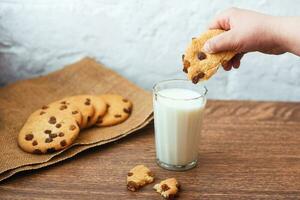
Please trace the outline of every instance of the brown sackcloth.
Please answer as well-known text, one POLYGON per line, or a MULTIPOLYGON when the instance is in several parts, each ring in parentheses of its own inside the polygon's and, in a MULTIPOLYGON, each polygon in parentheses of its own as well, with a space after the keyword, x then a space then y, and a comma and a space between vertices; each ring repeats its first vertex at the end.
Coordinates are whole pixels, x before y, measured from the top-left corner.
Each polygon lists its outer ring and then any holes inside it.
POLYGON ((20 171, 36 169, 53 164, 71 157, 89 148, 102 145, 117 140, 146 126, 152 119, 152 101, 151 94, 136 86, 124 78, 90 58, 86 58, 78 62, 67 66, 63 69, 41 77, 28 80, 23 80, 0 89, 0 181, 5 179, 20 171), (133 102, 133 111, 128 120, 121 124, 112 127, 92 128, 82 131, 73 145, 66 149, 52 154, 38 155, 30 154, 22 151, 17 144, 17 136, 19 131, 29 115, 34 111, 44 105, 67 96, 82 94, 101 94, 103 93, 112 93, 119 94, 129 99, 133 102))

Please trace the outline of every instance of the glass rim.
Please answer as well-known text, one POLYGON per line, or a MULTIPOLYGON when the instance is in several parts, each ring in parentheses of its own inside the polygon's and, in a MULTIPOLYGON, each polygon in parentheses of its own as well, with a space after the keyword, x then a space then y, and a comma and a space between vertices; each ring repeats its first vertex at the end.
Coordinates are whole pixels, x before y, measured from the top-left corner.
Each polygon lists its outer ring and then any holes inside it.
POLYGON ((168 79, 166 80, 160 81, 154 84, 153 88, 152 88, 155 95, 157 95, 164 98, 175 100, 185 101, 194 100, 201 98, 204 98, 206 95, 208 91, 208 90, 205 85, 201 86, 204 88, 204 92, 201 94, 199 94, 199 96, 191 98, 176 98, 170 97, 160 94, 159 93, 157 89, 157 87, 159 84, 171 82, 177 82, 175 81, 182 82, 190 82, 190 80, 184 79, 168 79))

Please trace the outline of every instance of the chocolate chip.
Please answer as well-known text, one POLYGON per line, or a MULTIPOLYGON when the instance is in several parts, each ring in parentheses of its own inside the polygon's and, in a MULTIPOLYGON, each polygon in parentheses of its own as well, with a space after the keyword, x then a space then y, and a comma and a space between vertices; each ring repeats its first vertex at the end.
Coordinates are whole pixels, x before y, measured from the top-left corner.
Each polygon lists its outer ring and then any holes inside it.
POLYGON ((51 138, 46 138, 45 141, 45 143, 50 143, 54 140, 51 138))
POLYGON ((51 124, 55 124, 56 122, 56 118, 53 116, 50 117, 48 122, 51 124))
POLYGON ((116 118, 119 118, 123 116, 119 114, 117 114, 113 116, 116 118))
POLYGON ((139 187, 140 186, 136 183, 132 181, 129 181, 127 184, 127 189, 131 191, 136 191, 139 187))
POLYGON ((204 60, 206 58, 206 54, 203 52, 198 52, 197 56, 199 60, 204 60))
POLYGON ((110 104, 107 104, 107 108, 111 107, 110 106, 110 104))
POLYGON ((60 143, 60 144, 62 147, 67 145, 67 144, 66 140, 62 140, 60 143))
POLYGON ((169 190, 170 188, 167 184, 163 184, 162 186, 161 184, 161 188, 163 192, 169 190))
POLYGON ((184 61, 185 56, 186 55, 182 54, 182 61, 184 61))
POLYGON ((41 115, 45 114, 47 112, 41 111, 40 114, 41 115))
POLYGON ((188 73, 187 69, 185 68, 183 68, 183 72, 188 73))
POLYGON ((52 153, 56 151, 54 147, 50 148, 48 148, 47 151, 47 153, 52 153))
POLYGON ((90 105, 92 103, 89 101, 92 101, 88 98, 86 98, 85 105, 90 105))
POLYGON ((36 146, 38 144, 36 140, 35 139, 32 143, 33 146, 36 146))
POLYGON ((127 176, 132 176, 134 174, 132 172, 128 172, 127 176))
POLYGON ((153 172, 149 171, 148 173, 147 171, 148 176, 154 177, 154 176, 153 172))
POLYGON ((61 105, 59 109, 62 110, 68 109, 67 108, 67 106, 65 105, 61 105))
POLYGON ((123 102, 127 103, 128 101, 128 99, 124 99, 126 98, 122 99, 123 102))
POLYGON ((42 151, 40 149, 36 149, 32 152, 35 154, 42 154, 42 151))
POLYGON ((63 131, 62 133, 61 131, 58 135, 59 137, 63 137, 64 135, 63 131))
POLYGON ((185 68, 191 67, 190 66, 190 62, 186 60, 184 60, 183 64, 185 68))
POLYGON ((57 127, 55 128, 60 128, 62 125, 59 123, 55 125, 57 127))
POLYGON ((73 115, 78 114, 78 111, 72 111, 72 113, 73 115))
POLYGON ((205 76, 206 75, 202 72, 199 73, 195 76, 192 78, 192 82, 195 84, 198 83, 199 80, 205 76))
POLYGON ((34 135, 32 134, 28 134, 25 136, 25 140, 29 141, 33 139, 34 137, 34 135))
POLYGON ((183 61, 183 67, 184 65, 183 71, 187 73, 189 71, 187 70, 190 66, 190 62, 186 60, 183 61))
POLYGON ((42 109, 44 110, 49 108, 49 107, 45 105, 41 107, 43 108, 42 109))
POLYGON ((70 130, 72 131, 76 129, 76 126, 74 125, 70 125, 69 130, 70 130))
POLYGON ((44 133, 47 134, 51 134, 51 130, 45 130, 44 133))
POLYGON ((66 101, 62 101, 59 103, 63 104, 66 104, 66 101))
POLYGON ((55 133, 51 134, 48 136, 51 138, 56 138, 57 136, 57 134, 55 133))
POLYGON ((123 111, 128 114, 132 113, 131 112, 131 109, 129 108, 124 108, 123 111))
POLYGON ((99 116, 97 122, 97 124, 99 124, 103 123, 103 121, 102 117, 99 116))

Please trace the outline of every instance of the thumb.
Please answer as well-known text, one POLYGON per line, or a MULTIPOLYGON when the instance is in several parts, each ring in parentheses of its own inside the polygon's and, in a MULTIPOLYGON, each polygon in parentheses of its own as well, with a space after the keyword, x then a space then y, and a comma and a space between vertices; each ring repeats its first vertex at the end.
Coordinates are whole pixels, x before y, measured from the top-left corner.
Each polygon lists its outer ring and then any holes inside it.
POLYGON ((225 32, 220 34, 206 41, 206 42, 203 47, 203 50, 208 53, 216 53, 224 51, 229 51, 231 50, 236 51, 237 49, 237 44, 236 40, 237 40, 233 31, 227 31, 225 32))

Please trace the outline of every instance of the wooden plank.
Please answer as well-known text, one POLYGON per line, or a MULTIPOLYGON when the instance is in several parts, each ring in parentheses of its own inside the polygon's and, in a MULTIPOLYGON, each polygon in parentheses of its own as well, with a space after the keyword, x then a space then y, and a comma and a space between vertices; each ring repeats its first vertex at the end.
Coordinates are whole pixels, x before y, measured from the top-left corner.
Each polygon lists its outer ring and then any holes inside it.
POLYGON ((210 101, 207 107, 199 150, 199 166, 187 172, 173 172, 162 169, 155 164, 154 130, 152 126, 117 142, 98 148, 93 148, 59 164, 35 171, 18 174, 0 184, 0 195, 1 199, 103 199, 160 199, 159 195, 152 190, 153 183, 134 193, 127 191, 125 181, 128 170, 138 164, 144 164, 154 171, 157 181, 170 177, 175 177, 182 183, 182 190, 178 199, 300 199, 300 103, 255 102, 233 101, 210 101))

